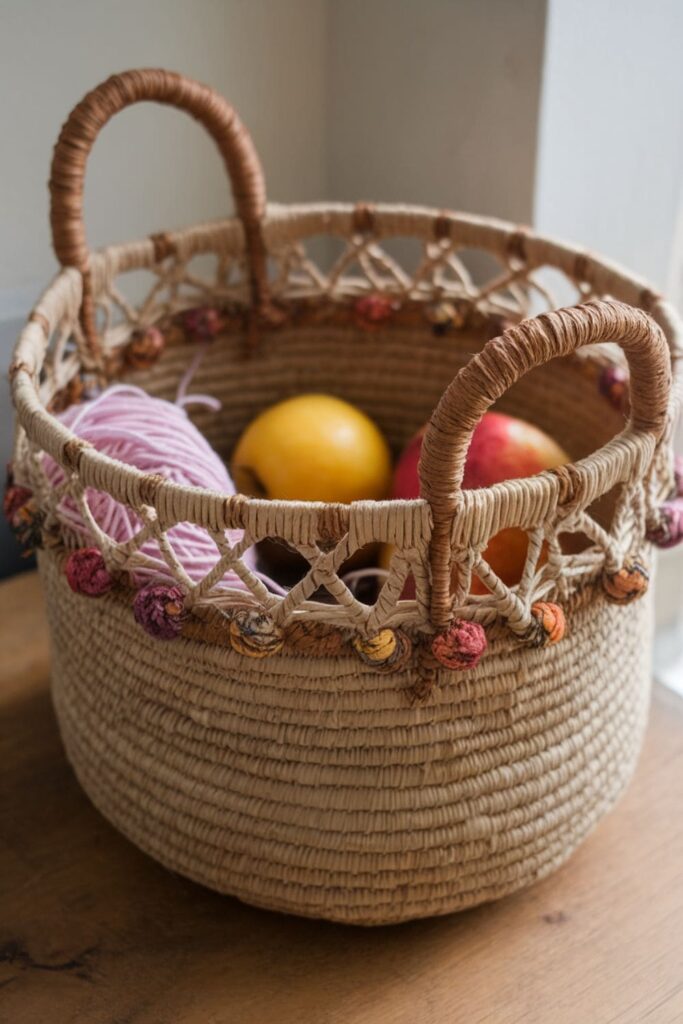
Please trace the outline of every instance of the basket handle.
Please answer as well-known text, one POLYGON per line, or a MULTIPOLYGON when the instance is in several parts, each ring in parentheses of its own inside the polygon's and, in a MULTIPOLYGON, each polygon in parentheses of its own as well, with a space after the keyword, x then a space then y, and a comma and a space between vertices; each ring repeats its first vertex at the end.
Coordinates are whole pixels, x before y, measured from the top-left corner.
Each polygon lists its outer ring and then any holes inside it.
POLYGON ((234 110, 221 95, 208 87, 179 74, 161 69, 139 69, 114 75, 88 93, 72 111, 62 129, 54 150, 49 186, 51 202, 50 217, 54 250, 63 267, 75 267, 82 275, 83 289, 80 319, 88 350, 95 363, 101 358, 96 334, 89 251, 85 234, 83 215, 84 178, 87 159, 100 130, 118 112, 140 101, 153 101, 182 109, 201 122, 218 146, 230 178, 235 206, 244 228, 253 314, 262 313, 268 306, 266 251, 261 224, 266 208, 265 182, 261 165, 251 139, 234 110))
MULTIPOLYGON (((631 411, 629 423, 620 439, 636 440, 645 434, 660 438, 666 426, 671 384, 671 366, 668 348, 661 330, 644 311, 616 301, 598 301, 550 312, 524 321, 492 340, 460 370, 439 401, 424 436, 419 469, 421 493, 431 506, 433 525, 430 547, 431 587, 431 623, 438 631, 448 625, 452 618, 451 585, 451 529, 459 507, 466 458, 474 430, 487 409, 527 372, 557 357, 566 356, 584 346, 606 341, 618 342, 628 358, 631 382, 631 411)), ((590 482, 605 473, 604 448, 571 466, 572 498, 580 499, 582 492, 590 493, 590 482)), ((547 472, 524 480, 529 490, 539 493, 549 488, 553 479, 547 472)))

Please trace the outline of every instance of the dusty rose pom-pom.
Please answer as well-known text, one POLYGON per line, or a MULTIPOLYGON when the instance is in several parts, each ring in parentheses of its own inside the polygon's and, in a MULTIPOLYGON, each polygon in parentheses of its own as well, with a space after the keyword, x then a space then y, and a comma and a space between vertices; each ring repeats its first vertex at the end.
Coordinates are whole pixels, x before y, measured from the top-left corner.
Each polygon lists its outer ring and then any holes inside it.
POLYGON ((393 300, 379 293, 373 293, 357 299, 354 305, 355 319, 359 326, 366 329, 378 326, 389 319, 398 308, 398 304, 393 300))
POLYGON ((664 549, 674 547, 683 540, 683 497, 676 497, 662 504, 658 511, 658 522, 651 526, 647 534, 647 539, 658 547, 664 549))
POLYGON ((452 670, 461 670, 475 667, 478 663, 487 646, 487 640, 484 628, 478 623, 462 620, 455 620, 446 630, 434 636, 431 646, 432 653, 438 662, 445 667, 452 670))
POLYGON ((179 634, 186 616, 182 591, 178 586, 150 585, 138 591, 135 597, 133 608, 135 620, 153 637, 161 639, 173 639, 179 634))
POLYGON ((627 400, 629 376, 627 371, 623 368, 618 366, 607 366, 602 370, 599 380, 599 390, 610 402, 618 411, 623 411, 627 400))
POLYGON ((65 565, 65 572, 70 588, 76 593, 94 597, 101 596, 110 590, 113 585, 113 578, 106 567, 102 554, 96 547, 77 549, 70 554, 65 565))
POLYGON ((185 312, 183 316, 183 323, 186 331, 191 335, 200 340, 210 340, 220 333, 223 326, 223 321, 221 315, 215 307, 199 307, 185 312))
POLYGON ((20 510, 32 497, 32 491, 26 487, 10 484, 6 489, 3 501, 3 512, 8 522, 11 526, 15 526, 17 514, 20 510))
POLYGON ((19 544, 23 548, 22 557, 29 557, 36 549, 43 546, 43 540, 42 529, 44 521, 44 515, 37 505, 30 489, 11 484, 7 490, 3 503, 4 509, 9 525, 19 544))

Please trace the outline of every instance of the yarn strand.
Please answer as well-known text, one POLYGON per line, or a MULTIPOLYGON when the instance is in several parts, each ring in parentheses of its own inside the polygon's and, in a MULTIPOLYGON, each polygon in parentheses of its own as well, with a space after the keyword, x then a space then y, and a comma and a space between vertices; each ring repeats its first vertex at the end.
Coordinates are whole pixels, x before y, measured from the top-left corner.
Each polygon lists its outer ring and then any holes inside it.
MULTIPOLYGON (((190 402, 205 401, 205 396, 187 394, 187 387, 204 354, 198 352, 181 382, 175 404, 149 395, 138 387, 122 384, 113 385, 91 401, 69 407, 59 417, 64 424, 104 454, 132 466, 147 474, 156 474, 174 482, 210 490, 228 496, 235 493, 235 486, 220 458, 189 419, 183 405, 190 402)), ((220 557, 216 544, 205 530, 192 522, 177 524, 165 532, 173 553, 191 581, 196 584, 211 571, 220 557)), ((94 521, 115 546, 132 541, 144 525, 137 514, 105 493, 89 488, 84 497, 94 521)), ((154 581, 172 581, 173 577, 156 538, 150 535, 139 547, 140 564, 132 573, 136 587, 154 581)), ((57 509, 57 517, 78 537, 92 541, 91 531, 76 500, 71 496, 64 496, 57 509)), ((58 487, 66 482, 65 470, 46 455, 42 464, 51 487, 58 487)), ((248 586, 230 569, 217 586, 245 591, 248 586)), ((242 556, 243 562, 272 589, 276 585, 266 576, 256 571, 254 550, 250 548, 242 556)), ((242 530, 228 530, 226 536, 232 546, 242 541, 242 530)), ((215 400, 206 395, 212 407, 215 400)))

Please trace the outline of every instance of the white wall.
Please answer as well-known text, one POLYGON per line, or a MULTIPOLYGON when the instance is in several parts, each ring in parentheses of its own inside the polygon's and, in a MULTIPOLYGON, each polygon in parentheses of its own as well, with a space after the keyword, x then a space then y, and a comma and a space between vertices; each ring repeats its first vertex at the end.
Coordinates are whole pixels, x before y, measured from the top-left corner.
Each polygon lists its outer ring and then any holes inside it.
MULTIPOLYGON (((4 141, 0 187, 0 320, 24 315, 56 268, 49 240, 47 187, 52 147, 65 116, 82 95, 110 73, 136 66, 165 66, 210 83, 232 101, 251 130, 265 166, 271 196, 283 200, 322 198, 325 192, 324 122, 325 114, 325 0, 101 0, 1 0, 0 17, 0 136, 4 141)), ((221 161, 212 142, 191 119, 178 112, 146 104, 122 113, 107 126, 97 143, 88 166, 86 196, 87 236, 94 246, 138 237, 151 231, 226 215, 231 209, 221 161)))
POLYGON ((328 179, 332 198, 415 202, 492 214, 528 223, 532 215, 538 111, 546 0, 335 0, 329 6, 328 179))
MULTIPOLYGON (((48 0, 0 0, 0 137, 4 141, 0 171, 0 467, 11 457, 12 418, 5 369, 21 322, 57 268, 49 237, 47 185, 52 149, 62 123, 75 102, 110 73, 135 66, 165 66, 212 84, 234 104, 251 131, 265 167, 270 196, 284 201, 322 198, 326 194, 325 174, 326 0, 48 0)), ((212 141, 192 119, 173 110, 145 104, 122 113, 107 126, 95 146, 87 170, 85 207, 88 241, 94 246, 141 237, 149 232, 227 215, 232 208, 222 163, 212 141)), ((4 520, 0 516, 0 577, 26 566, 4 520)))
MULTIPOLYGON (((662 289, 677 285, 673 299, 683 299, 683 139, 683 4, 678 0, 549 0, 535 202, 535 223, 540 231, 567 238, 607 255, 638 272, 662 289)), ((680 548, 660 554, 658 571, 657 620, 660 631, 657 649, 657 677, 683 690, 683 553, 680 548)))
POLYGON ((679 192, 683 178, 683 4, 678 0, 549 0, 534 219, 539 230, 578 242, 614 258, 664 287, 669 277, 679 192))

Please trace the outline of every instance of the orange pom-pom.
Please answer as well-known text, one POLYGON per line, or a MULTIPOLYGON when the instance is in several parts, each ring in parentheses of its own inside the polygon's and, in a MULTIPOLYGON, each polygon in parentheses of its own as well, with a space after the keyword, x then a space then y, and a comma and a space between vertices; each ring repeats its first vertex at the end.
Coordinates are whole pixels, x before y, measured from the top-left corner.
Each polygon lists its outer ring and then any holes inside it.
POLYGON ((133 369, 140 370, 148 369, 157 361, 165 346, 165 339, 163 334, 156 326, 150 326, 145 329, 139 329, 134 332, 124 350, 124 358, 127 365, 133 369))
POLYGON ((550 602, 539 601, 532 605, 531 612, 533 619, 532 626, 528 638, 532 646, 544 647, 556 644, 564 638, 566 631, 566 618, 563 610, 560 605, 550 602))
POLYGON ((647 591, 649 583, 649 573, 645 566, 636 560, 632 559, 616 572, 611 573, 605 572, 602 580, 603 588, 608 599, 616 603, 627 604, 639 598, 647 591))

